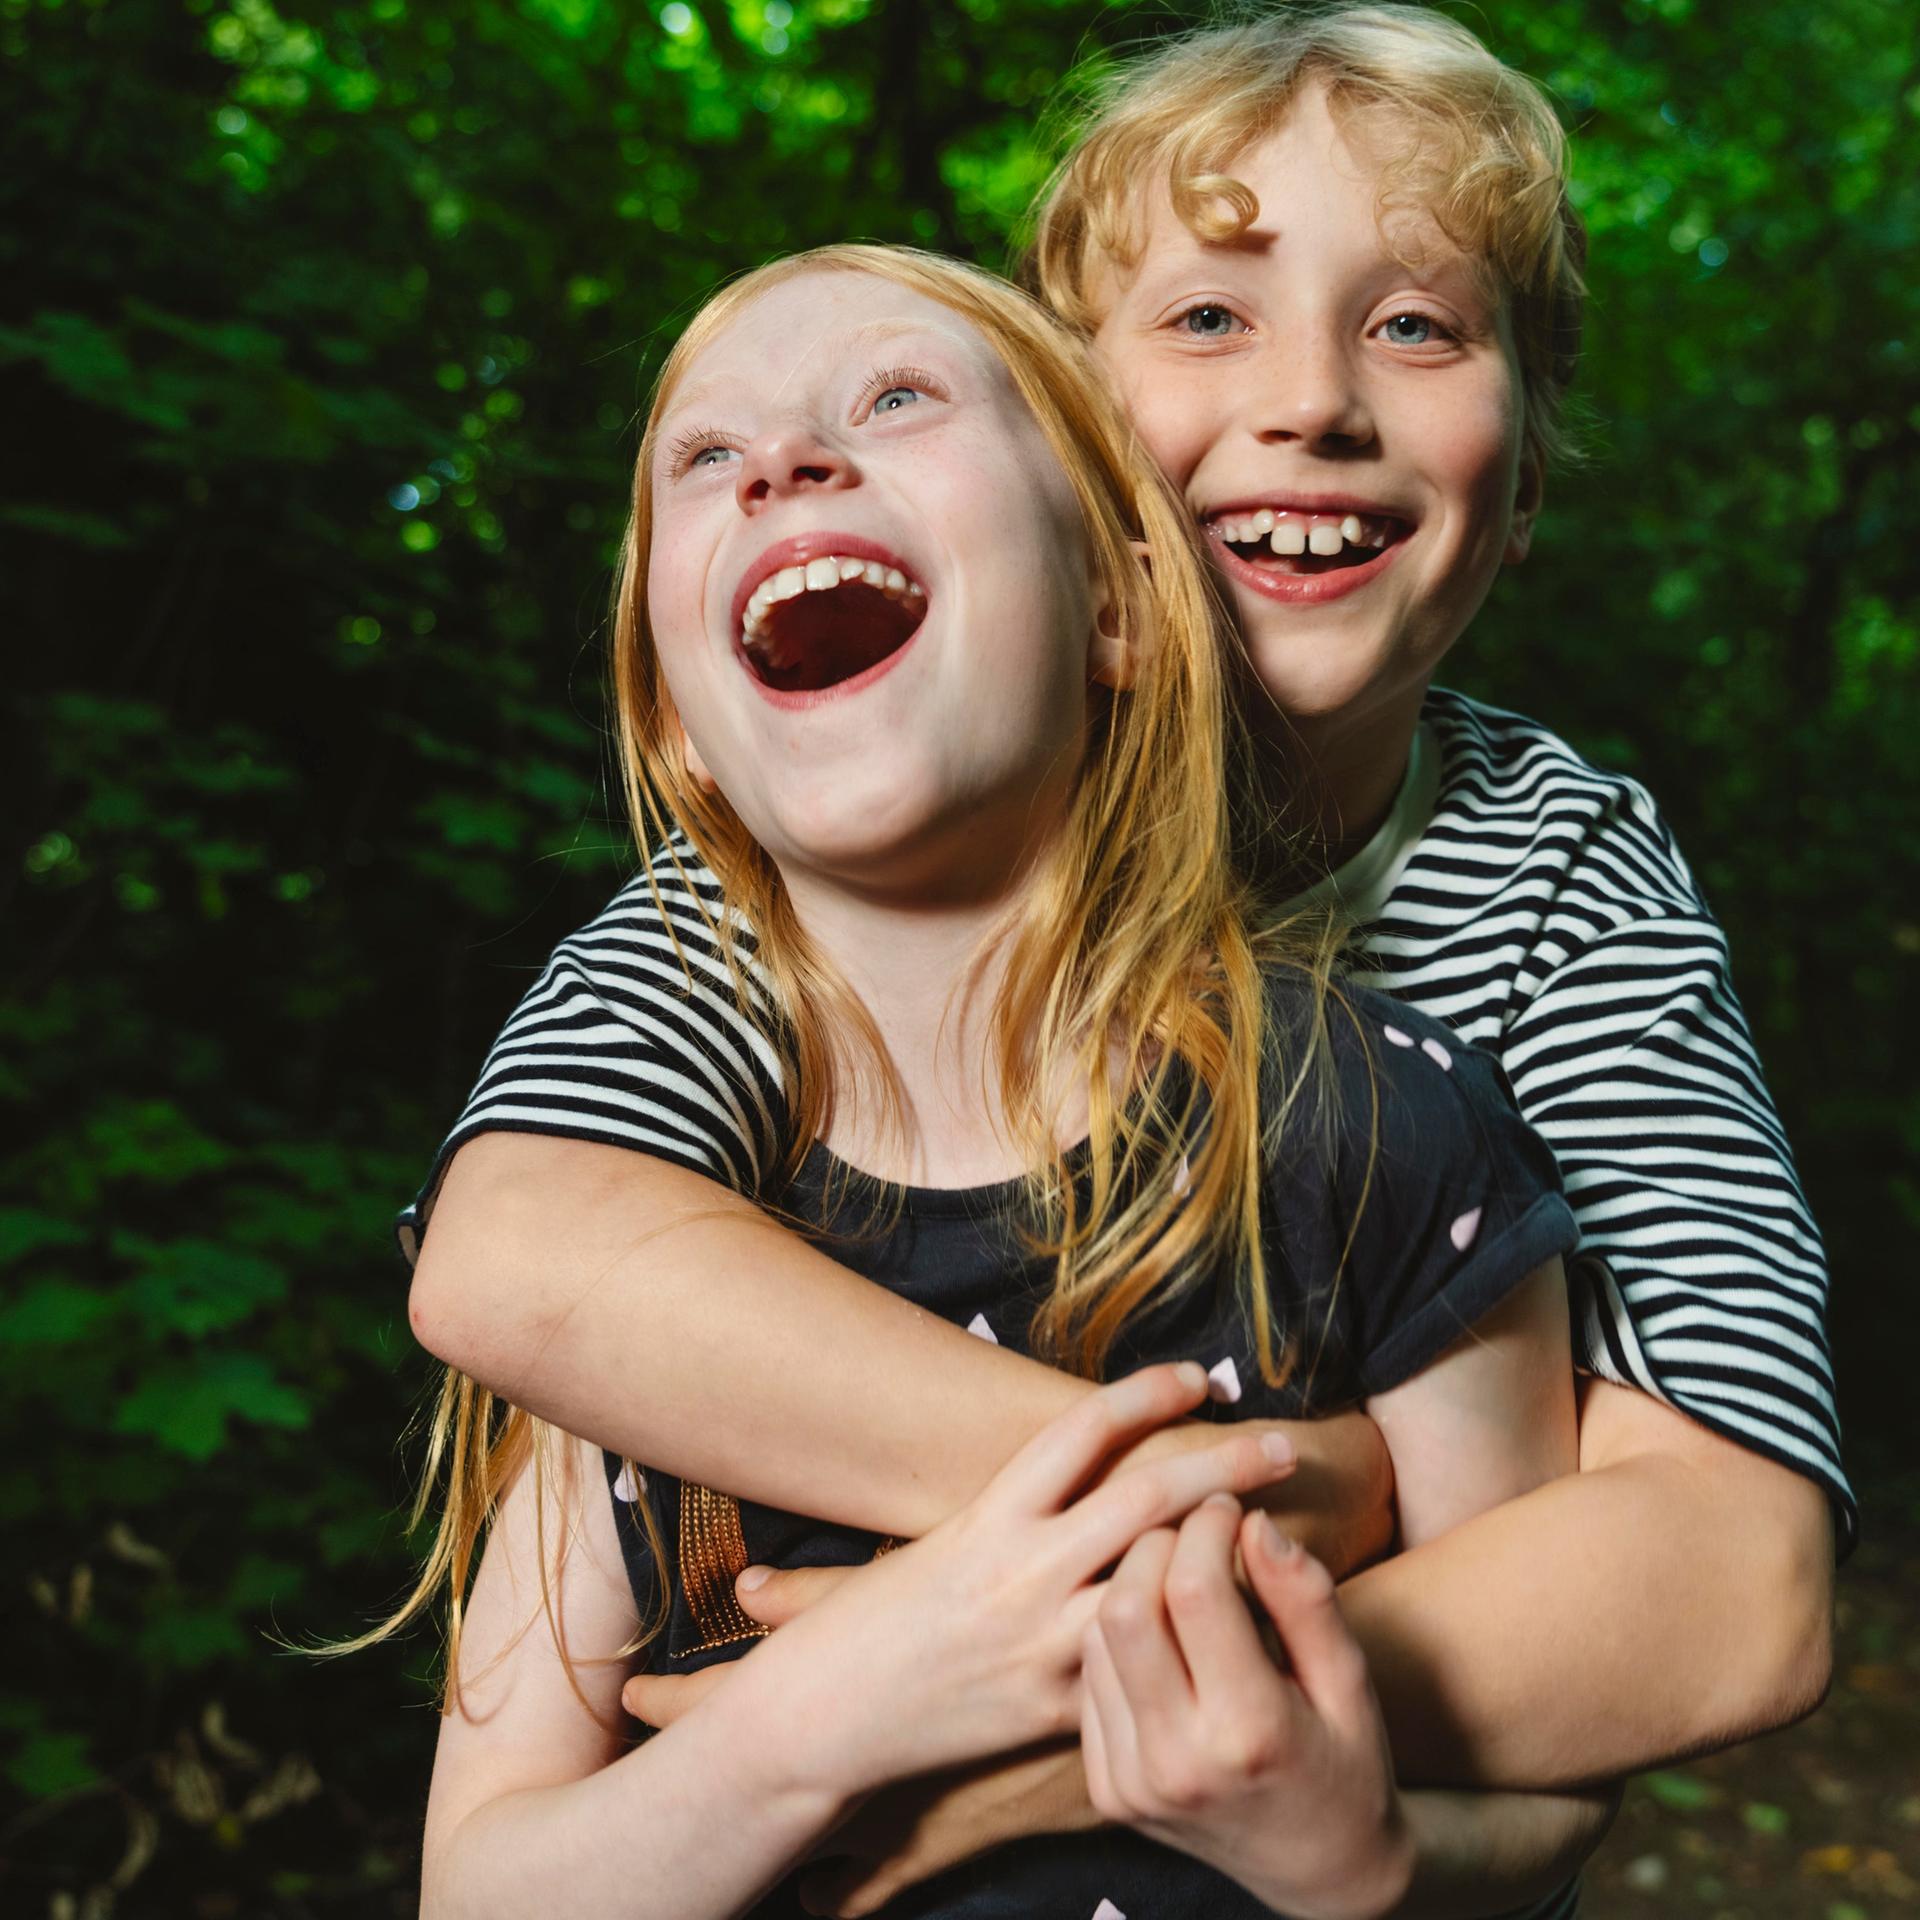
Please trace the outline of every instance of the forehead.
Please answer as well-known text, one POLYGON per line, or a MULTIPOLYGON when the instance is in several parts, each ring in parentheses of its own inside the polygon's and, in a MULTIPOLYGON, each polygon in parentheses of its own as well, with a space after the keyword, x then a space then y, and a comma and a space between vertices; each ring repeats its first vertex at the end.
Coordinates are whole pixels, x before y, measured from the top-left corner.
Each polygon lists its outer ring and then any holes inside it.
POLYGON ((1105 257, 1095 263, 1090 290, 1099 309, 1106 310, 1161 269, 1189 267, 1200 260, 1297 261, 1305 257, 1331 268, 1362 268, 1389 263, 1424 273, 1455 271, 1480 279, 1488 263, 1460 249, 1425 206, 1396 192, 1399 164, 1418 149, 1425 129, 1415 115, 1386 106, 1334 108, 1323 84, 1304 87, 1275 125, 1255 136, 1219 169, 1251 191, 1259 208, 1244 232, 1210 241, 1190 228, 1175 209, 1163 172, 1142 188, 1122 229, 1131 228, 1134 255, 1131 265, 1105 257))
POLYGON ((851 358, 924 344, 986 370, 999 370, 1001 361, 980 331, 957 312, 922 293, 868 272, 837 269, 794 274, 751 296, 692 357, 669 403, 674 410, 748 383, 754 392, 777 390, 814 376, 830 378, 851 358))

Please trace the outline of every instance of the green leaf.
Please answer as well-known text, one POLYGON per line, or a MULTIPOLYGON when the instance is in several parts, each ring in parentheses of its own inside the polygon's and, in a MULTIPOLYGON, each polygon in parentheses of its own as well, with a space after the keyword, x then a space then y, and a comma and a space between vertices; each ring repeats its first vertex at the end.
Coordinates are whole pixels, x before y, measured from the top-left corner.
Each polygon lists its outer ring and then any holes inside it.
POLYGON ((32 1283, 17 1299, 0 1309, 0 1348, 68 1347, 85 1340, 99 1321, 111 1312, 111 1303, 96 1292, 71 1281, 49 1278, 32 1283))
POLYGON ((1718 1804, 1723 1796, 1717 1788, 1689 1774, 1679 1772, 1658 1771, 1643 1775, 1639 1784, 1659 1805, 1674 1812, 1694 1812, 1718 1804))
POLYGON ((39 1210, 19 1207, 0 1207, 0 1266, 4 1266, 44 1247, 74 1245, 86 1240, 86 1231, 73 1222, 39 1210))
POLYGON ((109 1101, 87 1126, 90 1171, 104 1179, 127 1178, 165 1187, 178 1185, 198 1175, 223 1169, 232 1158, 228 1150, 192 1123, 178 1107, 166 1100, 109 1101))
POLYGON ((42 1799, 91 1785, 100 1776, 88 1757, 90 1744, 85 1735, 39 1732, 31 1734, 5 1763, 6 1778, 31 1798, 42 1799))
POLYGON ((120 1402, 111 1424, 114 1432, 152 1437, 170 1450, 194 1460, 207 1460, 225 1444, 231 1418, 289 1429, 305 1428, 312 1416, 308 1403, 297 1391, 281 1382, 264 1359, 246 1353, 209 1355, 170 1365, 151 1374, 120 1402))
POLYGON ((140 1269, 125 1293, 129 1304, 157 1330, 196 1338, 243 1321, 262 1307, 285 1299, 288 1282, 283 1268, 259 1256, 236 1251, 211 1240, 191 1238, 158 1245, 125 1237, 115 1243, 118 1250, 134 1252, 140 1269))

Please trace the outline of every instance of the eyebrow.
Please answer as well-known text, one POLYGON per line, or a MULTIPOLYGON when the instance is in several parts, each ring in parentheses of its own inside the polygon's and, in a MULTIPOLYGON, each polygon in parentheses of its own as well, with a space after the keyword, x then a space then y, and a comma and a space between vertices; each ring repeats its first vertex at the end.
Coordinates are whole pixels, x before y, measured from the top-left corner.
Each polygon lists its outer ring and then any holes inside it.
MULTIPOLYGON (((943 336, 954 345, 963 346, 967 343, 950 327, 931 317, 911 320, 886 319, 861 322, 835 338, 835 348, 855 349, 912 334, 933 334, 943 336)), ((709 395, 732 389, 738 382, 713 376, 689 383, 676 393, 662 417, 663 424, 686 408, 706 404, 709 395)))

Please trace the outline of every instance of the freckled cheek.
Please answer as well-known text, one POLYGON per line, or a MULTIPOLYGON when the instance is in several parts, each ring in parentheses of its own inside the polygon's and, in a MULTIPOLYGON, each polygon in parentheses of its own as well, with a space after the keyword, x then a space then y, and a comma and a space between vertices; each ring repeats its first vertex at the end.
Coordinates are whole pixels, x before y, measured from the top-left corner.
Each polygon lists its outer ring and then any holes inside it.
POLYGON ((1168 379, 1156 385, 1140 387, 1128 395, 1128 412, 1146 450, 1175 486, 1183 486, 1219 436, 1205 392, 1185 391, 1177 380, 1168 379))
POLYGON ((668 669, 684 676, 687 662, 704 652, 700 644, 705 625, 700 578, 693 570, 669 563, 664 567, 656 566, 649 577, 648 617, 656 648, 668 669))

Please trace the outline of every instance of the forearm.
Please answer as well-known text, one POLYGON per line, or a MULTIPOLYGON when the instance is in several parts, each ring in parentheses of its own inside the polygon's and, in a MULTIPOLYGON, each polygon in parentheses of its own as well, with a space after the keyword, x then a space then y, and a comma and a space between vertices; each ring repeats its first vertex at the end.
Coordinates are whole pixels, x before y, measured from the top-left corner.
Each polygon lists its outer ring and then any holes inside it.
POLYGON ((430 1350, 551 1423, 683 1478, 831 1521, 917 1537, 972 1497, 1016 1448, 1090 1389, 1086 1384, 974 1337, 837 1265, 743 1198, 686 1171, 611 1148, 490 1134, 464 1146, 449 1171, 414 1278, 414 1329, 430 1350))
POLYGON ((837 1825, 849 1809, 830 1792, 768 1763, 769 1741, 741 1717, 754 1711, 743 1688, 731 1703, 723 1690, 686 1720, 601 1770, 566 1783, 511 1791, 472 1810, 444 1837, 429 1828, 421 1902, 422 1920, 518 1920, 528 1913, 564 1911, 571 1920, 626 1920, 665 1911, 688 1920, 721 1920, 744 1911, 837 1825))
POLYGON ((1664 1448, 1597 1448, 1583 1425, 1584 1471, 1536 1490, 1355 1578, 1342 1591, 1343 1612, 1368 1656, 1403 1779, 1459 1785, 1552 1788, 1618 1777, 1680 1756, 1729 1744, 1809 1712, 1825 1688, 1832 1555, 1823 1502, 1816 1490, 1624 1389, 1594 1390, 1622 1396, 1629 1420, 1678 1422, 1664 1448))
POLYGON ((1574 1876, 1607 1833, 1618 1807, 1617 1789, 1568 1794, 1482 1793, 1426 1789, 1405 1793, 1402 1800, 1413 1842, 1413 1877, 1406 1898, 1394 1912, 1404 1920, 1469 1920, 1546 1898, 1574 1876))
MULTIPOLYGON (((501 1134, 470 1141, 451 1165, 415 1275, 414 1330, 431 1351, 552 1424, 688 1480, 833 1522, 915 1538, 967 1503, 1016 1450, 1093 1386, 967 1333, 836 1264, 745 1199, 683 1170, 611 1148, 501 1134)), ((1290 1423, 1301 1467, 1264 1502, 1324 1561, 1342 1571, 1383 1550, 1390 1532, 1390 1462, 1369 1421, 1352 1415, 1322 1423, 1290 1423)), ((1173 1433, 1154 1437, 1143 1454, 1188 1443, 1173 1433)))

